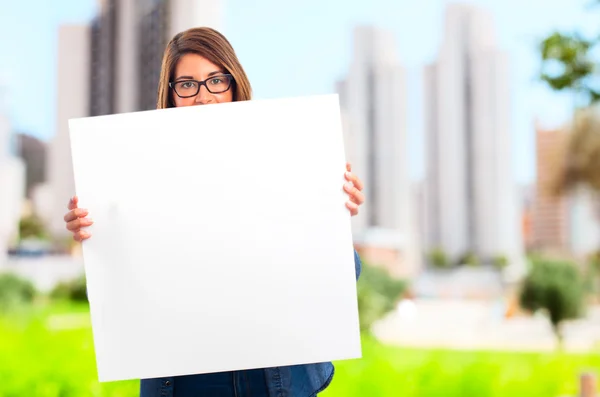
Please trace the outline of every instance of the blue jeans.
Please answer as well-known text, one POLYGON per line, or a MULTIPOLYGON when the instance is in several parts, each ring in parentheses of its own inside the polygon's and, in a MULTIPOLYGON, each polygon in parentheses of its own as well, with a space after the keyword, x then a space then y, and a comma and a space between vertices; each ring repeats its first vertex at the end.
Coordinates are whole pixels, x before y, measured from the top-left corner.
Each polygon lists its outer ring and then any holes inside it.
POLYGON ((170 378, 143 380, 141 384, 140 397, 151 396, 196 397, 265 397, 269 395, 267 387, 265 373, 263 369, 253 369, 244 371, 224 372, 202 375, 202 381, 199 381, 198 375, 179 376, 170 378))

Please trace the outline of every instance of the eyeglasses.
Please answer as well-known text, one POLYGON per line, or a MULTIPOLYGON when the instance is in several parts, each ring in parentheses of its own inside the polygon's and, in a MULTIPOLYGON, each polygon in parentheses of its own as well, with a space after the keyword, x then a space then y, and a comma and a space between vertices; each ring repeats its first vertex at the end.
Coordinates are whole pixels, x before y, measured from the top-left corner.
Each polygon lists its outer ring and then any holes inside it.
POLYGON ((203 81, 191 80, 182 80, 173 82, 169 82, 169 87, 171 87, 180 98, 187 98, 197 96, 201 86, 204 85, 211 94, 216 94, 225 92, 229 90, 233 81, 233 76, 229 74, 219 74, 211 77, 203 81))

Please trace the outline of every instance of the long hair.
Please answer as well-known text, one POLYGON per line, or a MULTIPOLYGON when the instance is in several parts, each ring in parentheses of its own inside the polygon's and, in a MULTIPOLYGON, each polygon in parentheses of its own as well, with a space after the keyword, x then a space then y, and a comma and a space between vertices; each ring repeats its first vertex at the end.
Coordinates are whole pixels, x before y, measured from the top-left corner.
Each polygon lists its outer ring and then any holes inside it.
POLYGON ((172 95, 168 82, 173 79, 176 65, 182 56, 190 53, 200 55, 216 65, 223 68, 225 72, 233 76, 234 82, 232 86, 233 91, 233 101, 242 101, 251 99, 252 92, 249 80, 239 61, 231 44, 222 34, 211 28, 203 27, 189 29, 174 36, 165 49, 162 62, 158 91, 157 109, 174 107, 172 95))

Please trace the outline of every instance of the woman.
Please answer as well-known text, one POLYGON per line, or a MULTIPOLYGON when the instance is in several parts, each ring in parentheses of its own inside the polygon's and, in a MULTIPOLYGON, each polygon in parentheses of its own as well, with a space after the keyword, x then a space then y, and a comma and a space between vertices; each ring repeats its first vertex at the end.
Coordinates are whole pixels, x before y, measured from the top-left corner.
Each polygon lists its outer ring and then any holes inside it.
MULTIPOLYGON (((194 28, 178 34, 169 43, 165 51, 158 89, 158 109, 166 108, 251 100, 251 87, 247 77, 232 47, 226 38, 215 30, 208 28, 194 28)), ((333 363, 317 363, 312 364, 198 375, 182 376, 154 379, 145 379, 141 381, 141 397, 194 397, 199 396, 222 397, 273 397, 286 396, 303 397, 314 396, 328 386, 333 376, 333 363)), ((68 205, 69 211, 65 216, 65 220, 76 241, 82 241, 91 237, 90 233, 85 231, 85 227, 94 223, 88 216, 88 211, 77 206, 79 200, 73 196, 68 205)), ((364 202, 361 180, 351 173, 351 168, 348 163, 345 177, 348 182, 343 186, 349 197, 346 206, 352 215, 357 215, 359 206, 364 202)), ((360 260, 355 252, 356 278, 360 272, 360 260)))

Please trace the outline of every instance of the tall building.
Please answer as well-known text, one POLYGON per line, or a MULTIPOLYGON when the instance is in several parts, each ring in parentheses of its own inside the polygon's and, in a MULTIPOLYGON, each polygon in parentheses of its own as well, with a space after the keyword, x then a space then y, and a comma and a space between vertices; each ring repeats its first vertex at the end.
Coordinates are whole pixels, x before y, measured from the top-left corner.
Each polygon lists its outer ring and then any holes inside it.
POLYGON ((569 134, 568 128, 545 129, 538 124, 536 128, 536 190, 533 211, 533 222, 532 248, 538 251, 572 255, 584 257, 597 250, 600 239, 600 230, 597 220, 597 199, 593 194, 584 188, 576 189, 569 194, 556 194, 551 190, 555 181, 556 173, 563 164, 566 145, 568 144, 569 134))
MULTIPOLYGON (((408 175, 408 162, 406 138, 406 90, 405 71, 396 58, 395 42, 392 33, 367 26, 355 28, 354 37, 353 56, 347 77, 337 85, 343 115, 347 157, 353 165, 353 170, 363 179, 366 201, 358 217, 353 218, 353 232, 356 243, 364 248, 366 259, 378 252, 394 273, 413 272, 418 262, 416 251, 416 219, 412 205, 412 190, 408 175)), ((371 262, 380 260, 374 257, 371 262)))
POLYGON ((56 133, 50 144, 48 159, 48 180, 52 193, 52 204, 45 206, 52 209, 52 214, 40 214, 42 218, 51 220, 49 227, 55 236, 67 235, 63 218, 67 210, 68 199, 75 194, 68 122, 72 118, 86 117, 89 113, 90 87, 90 42, 89 27, 82 25, 66 25, 60 27, 58 34, 57 103, 56 133))
POLYGON ((164 49, 174 33, 198 26, 209 26, 221 30, 222 0, 99 0, 99 13, 89 26, 62 26, 59 31, 58 68, 58 102, 57 131, 51 145, 48 158, 49 186, 41 187, 36 194, 36 208, 52 208, 49 214, 39 214, 45 219, 51 220, 51 229, 56 236, 66 233, 63 218, 68 199, 75 193, 71 160, 68 124, 69 118, 104 115, 155 109, 157 100, 157 88, 164 49), (53 203, 46 202, 51 198, 53 203))
POLYGON ((513 180, 510 147, 510 99, 507 55, 495 45, 493 20, 490 14, 474 6, 465 4, 452 4, 446 9, 444 37, 437 61, 425 69, 425 106, 427 173, 427 211, 426 250, 441 249, 454 261, 466 254, 474 254, 486 261, 502 255, 512 263, 522 265, 522 238, 518 210, 516 185, 513 180))
POLYGON ((18 228, 22 205, 25 195, 25 165, 21 159, 13 155, 12 150, 12 131, 10 123, 8 119, 5 115, 5 109, 0 105, 0 219, 0 268, 6 260, 8 251, 8 247, 14 238, 18 237, 18 228))
POLYGON ((600 240, 600 226, 598 222, 600 210, 597 195, 587 189, 582 188, 575 191, 569 199, 569 218, 568 229, 569 247, 570 253, 580 258, 584 258, 593 253, 598 252, 598 243, 600 240))
POLYGON ((157 90, 163 53, 168 41, 177 33, 192 27, 207 26, 222 30, 222 0, 105 0, 100 3, 100 12, 91 25, 91 90, 90 115, 99 115, 156 109, 157 90))
POLYGON ((556 175, 558 165, 560 165, 563 157, 563 150, 569 134, 563 129, 544 129, 536 124, 536 184, 532 223, 532 246, 537 250, 550 250, 567 251, 569 242, 568 230, 569 222, 569 205, 567 197, 563 195, 556 195, 552 190, 556 175))
POLYGON ((35 186, 44 183, 46 179, 46 157, 47 147, 46 143, 30 135, 25 134, 17 134, 17 151, 19 156, 25 164, 26 168, 26 190, 27 196, 29 199, 35 186))

